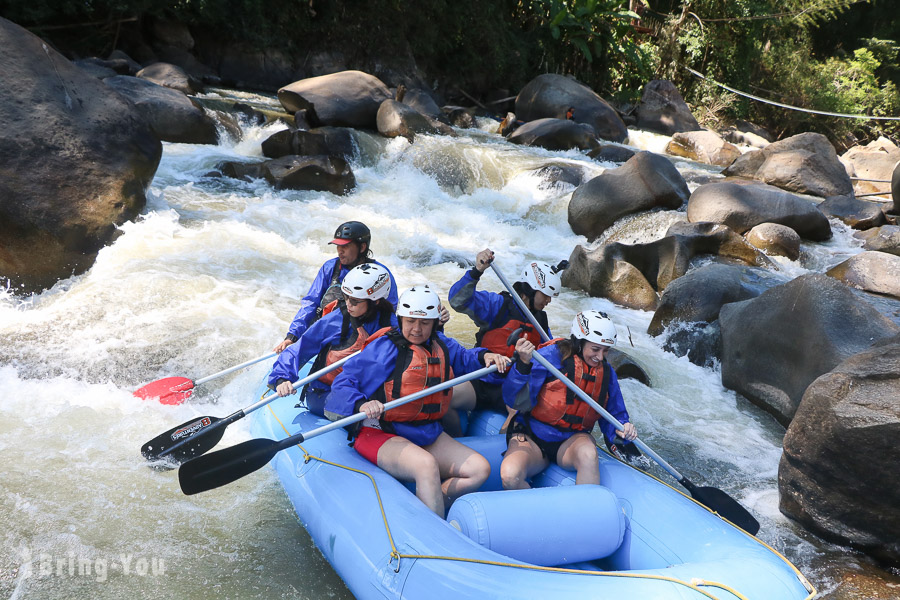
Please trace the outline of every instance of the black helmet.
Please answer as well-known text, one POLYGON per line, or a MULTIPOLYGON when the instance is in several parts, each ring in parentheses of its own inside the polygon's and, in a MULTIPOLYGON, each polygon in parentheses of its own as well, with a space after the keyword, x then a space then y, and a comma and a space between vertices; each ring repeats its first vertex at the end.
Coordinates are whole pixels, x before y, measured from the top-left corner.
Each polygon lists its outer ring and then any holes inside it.
POLYGON ((340 225, 335 232, 334 238, 329 244, 344 245, 352 241, 361 244, 366 244, 367 250, 370 246, 371 234, 369 228, 363 223, 356 221, 349 221, 340 225))

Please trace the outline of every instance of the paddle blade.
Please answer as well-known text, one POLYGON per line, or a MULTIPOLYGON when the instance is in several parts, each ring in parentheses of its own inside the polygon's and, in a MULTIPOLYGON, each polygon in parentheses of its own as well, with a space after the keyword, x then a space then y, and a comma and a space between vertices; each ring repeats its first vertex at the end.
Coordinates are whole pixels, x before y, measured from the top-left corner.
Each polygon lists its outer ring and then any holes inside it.
POLYGON ((148 460, 170 459, 180 464, 194 457, 204 454, 213 448, 223 437, 225 427, 211 427, 222 419, 211 416, 203 416, 184 423, 158 436, 144 444, 141 448, 141 454, 148 460), (183 441, 186 442, 173 450, 169 450, 183 441))
POLYGON ((679 482, 689 490, 693 498, 752 535, 756 535, 760 528, 759 522, 741 505, 737 501, 722 490, 712 487, 697 487, 685 478, 679 482))
POLYGON ((278 442, 267 439, 253 439, 234 446, 199 457, 184 463, 179 469, 179 483, 184 494, 191 495, 224 486, 265 466, 280 450, 278 442))
POLYGON ((191 396, 194 386, 194 382, 188 378, 180 377, 169 377, 152 382, 134 391, 133 395, 141 399, 146 400, 156 399, 161 403, 167 405, 177 405, 182 403, 191 396))

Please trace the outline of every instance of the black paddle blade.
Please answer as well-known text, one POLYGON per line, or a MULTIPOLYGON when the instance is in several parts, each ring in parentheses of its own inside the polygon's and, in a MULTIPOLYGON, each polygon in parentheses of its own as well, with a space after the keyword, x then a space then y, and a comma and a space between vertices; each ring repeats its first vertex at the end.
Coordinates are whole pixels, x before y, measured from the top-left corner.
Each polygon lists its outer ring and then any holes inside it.
POLYGON ((752 535, 756 535, 760 528, 759 522, 741 505, 737 501, 722 490, 712 487, 703 487, 699 488, 685 478, 679 482, 689 491, 694 499, 703 504, 737 526, 752 535))
POLYGON ((214 448, 223 436, 225 427, 210 428, 222 419, 211 416, 203 416, 184 423, 158 436, 144 444, 141 448, 141 454, 148 460, 168 459, 180 464, 190 459, 203 454, 214 448), (172 448, 183 441, 186 442, 173 450, 172 448))
POLYGON ((278 442, 263 438, 250 440, 210 454, 198 457, 183 464, 179 469, 179 483, 184 494, 191 495, 224 486, 265 466, 280 449, 278 442))

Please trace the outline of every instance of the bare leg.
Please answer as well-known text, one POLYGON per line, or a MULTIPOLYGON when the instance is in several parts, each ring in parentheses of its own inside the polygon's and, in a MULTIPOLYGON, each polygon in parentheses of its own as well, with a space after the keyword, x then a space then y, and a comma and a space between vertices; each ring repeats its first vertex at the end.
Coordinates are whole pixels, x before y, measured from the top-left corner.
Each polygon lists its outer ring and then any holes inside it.
POLYGON ((576 470, 576 484, 600 484, 600 479, 597 449, 593 439, 588 433, 577 433, 564 442, 560 447, 557 459, 560 467, 571 470, 576 470))
POLYGON ((470 382, 464 382, 453 387, 453 396, 449 410, 442 419, 442 425, 445 431, 452 437, 459 437, 463 435, 460 419, 458 411, 463 410, 468 411, 474 409, 476 404, 476 396, 474 388, 470 382))
POLYGON ((526 479, 540 472, 549 465, 548 459, 543 457, 540 448, 525 434, 517 433, 510 438, 508 448, 500 467, 502 484, 504 489, 527 489, 531 487, 526 479))
POLYGON ((442 482, 441 486, 444 497, 450 502, 467 493, 477 491, 490 475, 490 463, 479 453, 458 442, 443 432, 435 442, 424 448, 435 458, 439 468, 442 482))
POLYGON ((377 456, 377 465, 385 471, 401 481, 414 481, 416 486, 416 496, 430 509, 444 519, 444 502, 441 484, 441 477, 438 462, 431 453, 400 436, 391 438, 380 447, 377 456))

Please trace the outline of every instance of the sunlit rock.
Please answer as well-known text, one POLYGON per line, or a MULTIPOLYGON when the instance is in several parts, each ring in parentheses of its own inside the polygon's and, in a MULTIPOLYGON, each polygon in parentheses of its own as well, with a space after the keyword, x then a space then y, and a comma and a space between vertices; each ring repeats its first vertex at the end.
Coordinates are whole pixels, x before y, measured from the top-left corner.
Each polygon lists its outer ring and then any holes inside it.
POLYGON ((381 103, 376 116, 377 131, 383 136, 391 138, 401 136, 412 142, 417 134, 433 134, 438 133, 437 128, 432 125, 428 118, 412 107, 392 99, 388 99, 381 103))
POLYGON ((887 295, 900 299, 900 256, 883 252, 873 251, 865 251, 846 260, 828 270, 825 274, 853 287, 870 292, 887 295))
POLYGON ((768 255, 783 256, 792 260, 797 260, 800 255, 801 237, 792 229, 784 225, 773 223, 763 223, 753 227, 746 235, 746 240, 753 246, 764 251, 768 255))
POLYGON ((311 125, 328 125, 377 130, 376 116, 383 101, 391 98, 391 93, 382 81, 376 77, 360 71, 343 71, 337 73, 304 79, 285 86, 278 90, 278 98, 287 111, 292 113, 301 110, 306 110, 311 125))
POLYGON ((740 150, 732 144, 727 142, 714 132, 706 130, 701 131, 679 132, 674 134, 666 147, 666 152, 673 155, 680 156, 708 164, 720 166, 728 166, 741 155, 740 150))
POLYGON ((886 222, 885 216, 880 205, 855 198, 851 196, 839 196, 830 198, 819 204, 819 208, 826 216, 838 219, 854 229, 866 229, 880 226, 886 222))
POLYGON ((655 132, 670 136, 678 132, 697 131, 702 129, 678 90, 672 82, 667 80, 651 80, 645 85, 641 100, 637 110, 637 128, 655 132))

